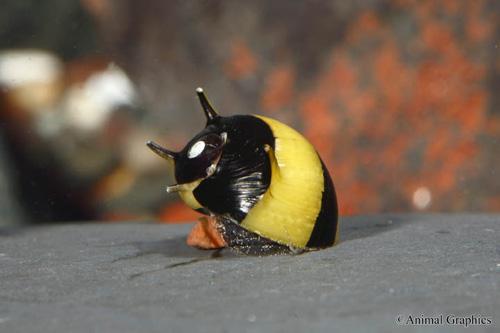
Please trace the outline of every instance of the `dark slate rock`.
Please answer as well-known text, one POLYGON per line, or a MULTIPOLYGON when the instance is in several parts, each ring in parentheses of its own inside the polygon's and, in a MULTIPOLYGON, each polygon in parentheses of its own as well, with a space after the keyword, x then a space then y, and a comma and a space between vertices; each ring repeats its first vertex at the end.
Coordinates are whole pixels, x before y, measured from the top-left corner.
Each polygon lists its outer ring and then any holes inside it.
POLYGON ((257 257, 240 256, 224 251, 220 254, 188 248, 185 244, 185 237, 191 225, 163 225, 150 223, 74 224, 0 230, 0 332, 320 332, 353 332, 357 331, 386 332, 403 330, 408 332, 461 331, 497 332, 500 316, 500 215, 431 215, 382 215, 342 218, 342 242, 334 248, 300 255, 257 257), (442 326, 398 326, 396 319, 406 320, 409 313, 415 316, 428 315, 484 316, 493 320, 493 325, 480 327, 442 326))

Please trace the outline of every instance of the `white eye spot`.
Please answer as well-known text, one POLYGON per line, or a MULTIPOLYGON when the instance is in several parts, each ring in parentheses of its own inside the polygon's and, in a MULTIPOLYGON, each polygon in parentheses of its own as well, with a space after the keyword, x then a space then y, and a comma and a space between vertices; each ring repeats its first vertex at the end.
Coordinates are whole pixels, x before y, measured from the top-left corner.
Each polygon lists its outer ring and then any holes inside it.
POLYGON ((203 141, 198 141, 191 147, 187 154, 190 159, 194 158, 200 155, 203 151, 205 147, 205 142, 203 141))

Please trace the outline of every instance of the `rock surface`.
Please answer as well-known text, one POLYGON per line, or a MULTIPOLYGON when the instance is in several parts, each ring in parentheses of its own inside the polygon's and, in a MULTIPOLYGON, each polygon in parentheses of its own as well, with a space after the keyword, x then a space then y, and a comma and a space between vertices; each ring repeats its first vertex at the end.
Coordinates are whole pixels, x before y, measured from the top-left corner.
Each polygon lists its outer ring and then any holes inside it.
POLYGON ((212 252, 196 250, 185 245, 185 238, 192 225, 162 225, 150 223, 95 224, 69 224, 16 229, 0 229, 0 332, 7 332, 335 332, 369 331, 373 332, 406 331, 475 331, 498 332, 500 317, 500 215, 430 215, 383 215, 342 218, 341 244, 331 249, 294 256, 247 257, 234 255, 226 251, 216 255, 212 252), (490 326, 398 326, 397 317, 404 323, 410 315, 422 315, 488 316, 493 322, 490 326))

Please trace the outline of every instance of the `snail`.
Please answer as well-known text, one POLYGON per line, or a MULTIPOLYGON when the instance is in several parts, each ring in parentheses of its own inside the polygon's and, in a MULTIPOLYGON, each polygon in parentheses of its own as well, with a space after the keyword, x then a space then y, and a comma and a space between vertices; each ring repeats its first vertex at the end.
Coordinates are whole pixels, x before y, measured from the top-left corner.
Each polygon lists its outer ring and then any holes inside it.
POLYGON ((259 115, 248 115, 220 116, 210 104, 202 88, 197 88, 196 92, 207 120, 205 128, 191 139, 180 152, 171 151, 152 141, 147 141, 147 146, 158 155, 174 163, 176 184, 167 187, 167 193, 177 192, 188 206, 212 218, 218 231, 228 247, 247 254, 294 253, 324 248, 334 245, 338 237, 338 208, 335 189, 327 168, 314 148, 301 134, 279 121, 259 115))

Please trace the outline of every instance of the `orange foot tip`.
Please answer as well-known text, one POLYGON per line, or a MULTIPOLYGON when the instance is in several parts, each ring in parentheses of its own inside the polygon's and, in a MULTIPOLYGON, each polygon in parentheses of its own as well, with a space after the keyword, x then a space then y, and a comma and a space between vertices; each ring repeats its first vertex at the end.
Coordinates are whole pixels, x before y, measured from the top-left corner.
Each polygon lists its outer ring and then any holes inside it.
POLYGON ((212 218, 201 217, 195 225, 188 236, 187 241, 187 245, 199 248, 208 250, 213 249, 217 249, 227 247, 227 244, 224 240, 222 236, 217 229, 216 220, 212 218))

